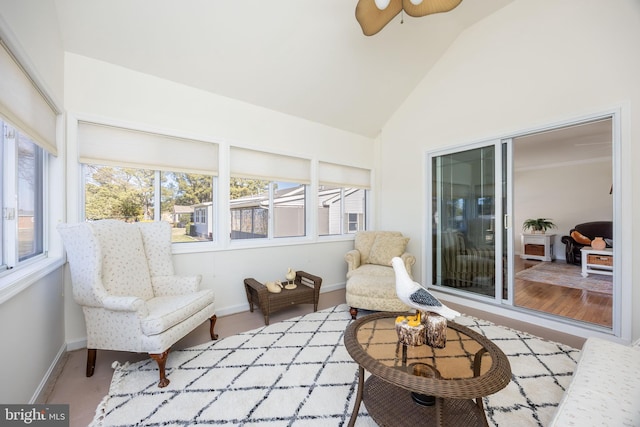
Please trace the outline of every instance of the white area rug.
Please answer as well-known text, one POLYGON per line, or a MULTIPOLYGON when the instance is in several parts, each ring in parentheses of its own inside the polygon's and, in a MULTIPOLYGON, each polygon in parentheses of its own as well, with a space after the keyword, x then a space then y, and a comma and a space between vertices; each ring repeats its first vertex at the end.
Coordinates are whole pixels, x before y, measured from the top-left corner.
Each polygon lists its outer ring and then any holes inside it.
POLYGON ((536 265, 516 273, 516 278, 555 285, 587 290, 589 291, 612 294, 613 282, 612 276, 596 274, 590 274, 585 279, 581 274, 581 267, 559 261, 554 262, 541 262, 536 265))
MULTIPOLYGON (((171 382, 167 388, 157 388, 158 375, 156 363, 151 360, 131 364, 117 365, 109 393, 98 407, 92 426, 185 426, 208 425, 241 426, 342 426, 348 424, 357 391, 357 367, 343 345, 343 332, 351 320, 346 304, 187 349, 171 352, 167 364, 167 374, 171 382)), ((578 350, 463 315, 457 321, 492 339, 509 357, 513 374, 512 382, 503 390, 484 399, 489 426, 546 426, 551 419, 564 390, 569 382, 579 355, 578 350)), ((362 404, 356 426, 376 426, 362 404)))

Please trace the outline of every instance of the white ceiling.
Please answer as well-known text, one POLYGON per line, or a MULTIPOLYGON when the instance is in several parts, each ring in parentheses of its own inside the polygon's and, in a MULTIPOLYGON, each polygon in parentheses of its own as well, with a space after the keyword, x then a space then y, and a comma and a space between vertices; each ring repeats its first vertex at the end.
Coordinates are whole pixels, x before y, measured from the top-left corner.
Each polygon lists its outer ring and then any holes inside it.
POLYGON ((582 164, 587 164, 591 162, 604 160, 611 161, 613 154, 613 124, 610 118, 583 123, 514 138, 514 170, 517 171, 582 164))
POLYGON ((356 0, 55 0, 65 50, 177 82, 207 91, 374 138, 393 113, 463 30, 515 0, 465 0, 452 12, 419 18, 399 15, 379 33, 371 37, 364 36, 355 18, 356 0))

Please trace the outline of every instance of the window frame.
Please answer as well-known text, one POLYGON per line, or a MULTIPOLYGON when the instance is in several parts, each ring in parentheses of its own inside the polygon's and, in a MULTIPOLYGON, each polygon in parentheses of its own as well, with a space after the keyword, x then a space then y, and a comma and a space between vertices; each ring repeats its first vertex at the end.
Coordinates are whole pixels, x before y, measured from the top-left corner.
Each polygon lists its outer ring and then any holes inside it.
POLYGON ((49 194, 48 177, 49 153, 38 144, 34 138, 14 124, 0 116, 2 128, 0 156, 0 162, 2 169, 0 176, 0 206, 2 214, 2 221, 0 227, 0 278, 4 278, 12 273, 48 257, 48 242, 46 238, 48 232, 49 214, 46 208, 49 194), (35 166, 34 170, 35 185, 33 193, 34 199, 34 217, 38 219, 34 237, 37 250, 33 253, 26 256, 20 256, 20 189, 20 151, 19 146, 21 138, 27 138, 29 143, 33 145, 34 151, 35 166), (7 136, 10 132, 14 136, 7 136))
MULTIPOLYGON (((153 203, 152 207, 153 215, 152 221, 162 221, 162 207, 163 199, 161 192, 163 187, 162 176, 163 173, 184 173, 180 172, 155 170, 140 168, 133 168, 125 166, 99 165, 79 162, 81 180, 80 184, 81 190, 81 197, 80 216, 82 221, 87 221, 86 210, 87 203, 86 196, 88 175, 87 171, 89 167, 108 167, 122 169, 134 169, 147 171, 153 173, 153 203)), ((181 246, 190 245, 211 245, 217 243, 216 235, 219 235, 218 230, 218 222, 216 213, 217 207, 216 199, 218 180, 218 176, 214 175, 210 175, 212 180, 211 191, 212 204, 213 204, 211 221, 213 222, 212 228, 213 228, 211 239, 207 239, 188 242, 181 242, 171 241, 181 246)), ((195 208, 192 218, 192 222, 195 223, 195 208)), ((197 174, 201 176, 206 174, 197 174)))
MULTIPOLYGON (((305 240, 310 238, 309 232, 310 228, 309 223, 308 207, 310 198, 309 196, 311 185, 304 183, 299 183, 283 180, 265 180, 263 181, 268 181, 267 186, 267 191, 251 197, 260 197, 260 200, 256 202, 256 206, 240 206, 234 209, 232 206, 232 200, 240 200, 243 198, 233 199, 230 198, 231 186, 229 193, 229 207, 228 211, 229 219, 229 241, 231 245, 248 244, 243 242, 251 242, 259 244, 265 243, 270 244, 277 242, 296 241, 305 240), (302 214, 304 231, 302 235, 281 236, 275 236, 276 228, 275 223, 277 214, 275 210, 277 203, 276 186, 279 184, 296 184, 290 188, 302 188, 304 193, 302 197, 303 201, 303 212, 302 214), (251 229, 254 230, 256 213, 266 210, 267 222, 267 234, 263 237, 233 238, 234 228, 233 223, 237 219, 233 212, 240 211, 240 227, 242 227, 245 216, 243 212, 251 210, 252 225, 251 229)), ((235 176, 231 179, 238 179, 255 180, 251 177, 239 177, 235 176)), ((243 229, 234 231, 241 233, 243 229)))
POLYGON ((329 188, 320 188, 317 195, 318 199, 317 207, 320 209, 326 200, 320 200, 322 191, 335 191, 339 194, 336 196, 340 201, 340 219, 339 221, 340 233, 332 233, 320 234, 320 222, 322 218, 318 215, 316 226, 318 237, 323 238, 333 238, 353 236, 360 231, 365 231, 369 228, 370 206, 370 190, 365 188, 360 188, 355 186, 349 187, 333 185, 323 185, 329 188), (363 191, 362 213, 350 212, 346 205, 346 199, 351 195, 359 191, 363 191), (351 232, 351 226, 352 222, 350 219, 350 215, 357 215, 356 223, 358 228, 351 232))

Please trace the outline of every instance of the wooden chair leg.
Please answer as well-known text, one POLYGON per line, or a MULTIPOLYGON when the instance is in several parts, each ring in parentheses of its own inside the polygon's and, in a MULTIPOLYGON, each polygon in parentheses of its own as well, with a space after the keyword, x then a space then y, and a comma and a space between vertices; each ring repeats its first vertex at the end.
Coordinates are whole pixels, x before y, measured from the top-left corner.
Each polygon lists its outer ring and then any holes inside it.
POLYGON ((217 317, 218 316, 214 315, 209 319, 210 321, 210 335, 212 340, 216 340, 218 339, 218 335, 214 333, 214 329, 217 318, 217 317))
POLYGON ((167 386, 170 382, 166 377, 165 368, 166 362, 170 349, 168 349, 161 354, 149 354, 151 358, 157 362, 159 370, 159 380, 158 387, 162 388, 167 386))
POLYGON ((353 320, 355 320, 357 316, 358 310, 358 309, 354 307, 350 307, 350 313, 353 320))
POLYGON ((96 359, 97 350, 95 349, 87 349, 87 356, 86 373, 86 377, 91 377, 94 373, 95 369, 96 359))

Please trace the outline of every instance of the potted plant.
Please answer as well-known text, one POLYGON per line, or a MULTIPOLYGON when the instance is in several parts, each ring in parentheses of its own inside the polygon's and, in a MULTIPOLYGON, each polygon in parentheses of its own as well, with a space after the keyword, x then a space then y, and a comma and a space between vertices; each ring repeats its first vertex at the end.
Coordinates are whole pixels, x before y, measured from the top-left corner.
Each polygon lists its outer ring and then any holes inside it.
POLYGON ((530 229, 534 233, 539 233, 544 234, 547 229, 556 228, 558 227, 549 219, 545 218, 537 218, 533 219, 528 219, 524 221, 523 226, 523 232, 530 229))

